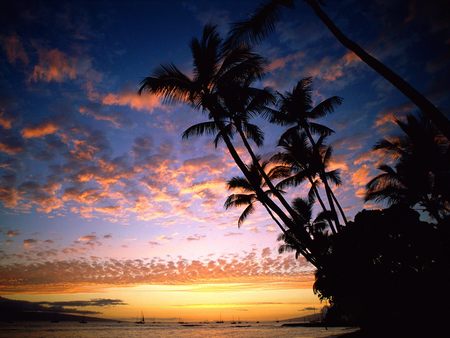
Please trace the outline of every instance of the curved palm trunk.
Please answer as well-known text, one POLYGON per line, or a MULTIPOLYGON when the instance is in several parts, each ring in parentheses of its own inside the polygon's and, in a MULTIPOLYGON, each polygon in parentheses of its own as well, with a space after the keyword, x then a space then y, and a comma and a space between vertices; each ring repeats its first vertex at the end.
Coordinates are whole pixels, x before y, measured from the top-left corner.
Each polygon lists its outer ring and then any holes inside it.
MULTIPOLYGON (((318 190, 314 184, 314 183, 311 177, 308 177, 308 179, 317 198, 323 210, 323 211, 327 211, 326 207, 320 195, 318 190)), ((329 217, 328 219, 329 224, 330 222, 330 227, 334 235, 336 234, 336 230, 332 225, 332 221, 329 217)))
MULTIPOLYGON (((291 229, 295 229, 295 223, 282 211, 280 207, 269 198, 260 187, 254 187, 258 198, 261 201, 265 204, 276 213, 279 218, 291 229)), ((320 267, 316 259, 314 254, 311 250, 312 246, 312 240, 307 233, 303 233, 301 238, 299 242, 299 250, 306 259, 312 264, 316 267, 320 267)), ((224 130, 221 130, 224 141, 233 159, 246 178, 251 182, 251 179, 247 167, 241 159, 238 154, 227 134, 224 130)))
POLYGON ((265 203, 261 202, 261 203, 265 208, 266 210, 284 234, 286 234, 286 230, 284 228, 278 220, 270 209, 265 203))
POLYGON ((333 191, 331 189, 331 195, 336 204, 336 205, 338 208, 341 216, 343 220, 345 225, 348 225, 348 221, 343 210, 343 209, 337 199, 333 191))
MULTIPOLYGON (((246 137, 243 132, 241 128, 237 126, 236 128, 247 150, 251 157, 254 164, 255 165, 273 194, 277 197, 285 208, 289 213, 293 219, 295 219, 302 216, 295 212, 289 204, 275 187, 265 172, 260 165, 257 158, 248 142, 246 137)), ((307 221, 304 218, 303 221, 307 221)))
POLYGON ((353 52, 364 62, 386 79, 406 96, 433 122, 435 126, 441 130, 448 140, 450 140, 450 122, 441 111, 434 106, 429 100, 414 88, 401 77, 388 67, 367 52, 360 46, 351 40, 339 29, 322 9, 317 0, 305 0, 307 4, 311 7, 316 14, 338 40, 340 42, 347 48, 353 52))
MULTIPOLYGON (((325 172, 323 168, 320 168, 319 176, 324 184, 328 202, 335 222, 335 228, 337 228, 333 230, 333 226, 332 229, 333 233, 337 232, 342 229, 341 228, 337 212, 334 203, 332 196, 332 192, 327 180, 325 176, 325 172)), ((316 144, 313 138, 308 126, 306 125, 307 126, 303 126, 307 136, 311 143, 314 149, 316 146, 316 144)), ((303 127, 301 126, 299 125, 299 127, 303 127)))

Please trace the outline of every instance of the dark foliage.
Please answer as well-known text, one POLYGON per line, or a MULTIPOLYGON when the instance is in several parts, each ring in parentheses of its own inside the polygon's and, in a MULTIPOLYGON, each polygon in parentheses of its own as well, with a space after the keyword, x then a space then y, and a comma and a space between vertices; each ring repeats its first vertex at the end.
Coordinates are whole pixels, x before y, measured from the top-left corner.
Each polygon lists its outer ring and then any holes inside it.
POLYGON ((330 314, 337 320, 337 314, 360 325, 363 329, 374 332, 388 328, 392 332, 391 326, 403 331, 413 327, 414 334, 431 330, 444 323, 444 312, 440 312, 441 304, 448 304, 449 297, 447 289, 450 284, 450 220, 449 216, 438 224, 433 224, 421 221, 417 212, 409 208, 400 206, 394 206, 383 210, 363 210, 356 215, 354 222, 350 222, 343 230, 331 238, 329 254, 322 258, 323 266, 317 269, 314 289, 321 299, 328 299, 334 309, 330 314), (420 323, 428 323, 422 327, 420 323))

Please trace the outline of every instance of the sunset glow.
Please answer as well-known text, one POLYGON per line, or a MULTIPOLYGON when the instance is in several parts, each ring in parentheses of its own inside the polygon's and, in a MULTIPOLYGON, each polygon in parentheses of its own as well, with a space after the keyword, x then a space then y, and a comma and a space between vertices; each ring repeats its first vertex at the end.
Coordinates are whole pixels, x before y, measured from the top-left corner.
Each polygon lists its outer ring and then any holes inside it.
MULTIPOLYGON (((147 318, 161 321, 272 320, 300 317, 319 312, 324 305, 313 292, 314 267, 302 257, 296 259, 293 252, 279 254, 279 229, 260 204, 242 226, 237 227, 241 209, 224 209, 224 202, 229 193, 225 182, 240 173, 222 141, 215 149, 212 135, 182 140, 182 132, 193 124, 206 121, 207 116, 187 105, 168 102, 153 94, 137 95, 139 83, 159 65, 173 63, 189 75, 192 69, 189 42, 200 35, 204 24, 214 22, 221 34, 226 34, 229 23, 242 20, 260 1, 149 1, 112 2, 92 1, 50 3, 20 1, 3 10, 0 40, 0 297, 35 302, 67 302, 112 299, 118 302, 104 304, 62 306, 106 318, 134 320, 143 312, 147 318)), ((392 159, 372 148, 376 141, 395 129, 395 119, 418 110, 409 101, 371 70, 354 54, 341 46, 300 0, 301 12, 287 12, 274 33, 256 49, 267 59, 267 73, 257 86, 270 86, 280 93, 289 90, 301 77, 312 76, 315 103, 333 95, 344 97, 343 104, 321 121, 335 131, 328 141, 335 148, 329 169, 339 169, 344 183, 334 190, 349 218, 362 209, 378 206, 371 202, 364 204, 365 185, 376 174, 378 165, 392 159)), ((421 32, 441 37, 449 22, 432 21, 433 12, 419 18, 421 4, 397 7, 386 2, 384 11, 377 12, 376 5, 354 0, 344 4, 329 0, 327 11, 373 53, 402 71, 415 69, 408 80, 439 104, 448 108, 448 49, 450 40, 434 45, 421 32), (400 7, 404 21, 392 21, 400 7), (365 16, 368 7, 381 15, 365 16), (362 26, 368 22, 373 29, 368 33, 362 26), (397 24, 396 34, 389 34, 397 24)), ((282 128, 258 118, 254 121, 265 133, 264 145, 256 150, 265 159, 274 154, 282 128)), ((310 185, 286 190, 286 199, 306 194, 310 185)), ((236 138, 236 149, 245 161, 250 160, 242 143, 236 138)))

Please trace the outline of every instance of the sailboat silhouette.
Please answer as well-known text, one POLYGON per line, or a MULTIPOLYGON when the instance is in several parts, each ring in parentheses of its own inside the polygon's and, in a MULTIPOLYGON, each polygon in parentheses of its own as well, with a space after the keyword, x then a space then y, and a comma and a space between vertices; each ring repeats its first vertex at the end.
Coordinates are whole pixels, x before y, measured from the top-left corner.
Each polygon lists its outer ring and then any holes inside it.
POLYGON ((145 324, 145 320, 142 310, 141 313, 142 319, 135 322, 137 324, 145 324))

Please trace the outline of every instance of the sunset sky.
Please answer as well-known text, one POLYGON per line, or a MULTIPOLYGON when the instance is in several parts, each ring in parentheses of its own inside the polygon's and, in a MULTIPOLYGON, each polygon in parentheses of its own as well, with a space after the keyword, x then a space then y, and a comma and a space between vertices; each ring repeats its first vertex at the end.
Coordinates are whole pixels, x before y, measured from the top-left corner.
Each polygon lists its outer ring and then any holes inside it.
MULTIPOLYGON (((312 292, 313 267, 291 254, 278 255, 278 230, 261 207, 238 229, 237 220, 242 210, 224 210, 223 204, 227 195, 226 180, 239 173, 224 147, 215 148, 207 136, 187 141, 181 139, 182 132, 192 124, 203 121, 206 117, 186 106, 164 104, 159 97, 149 95, 137 96, 138 83, 160 64, 172 62, 188 74, 191 70, 190 39, 200 36, 204 23, 216 23, 221 33, 226 33, 230 22, 244 20, 260 1, 99 1, 4 1, 0 9, 0 295, 12 299, 53 302, 119 298, 125 304, 112 306, 86 305, 74 309, 101 312, 100 316, 133 319, 142 311, 150 318, 182 318, 186 320, 217 320, 221 314, 226 320, 239 317, 245 320, 281 319, 306 315, 323 306, 312 292)), ((361 198, 365 185, 376 173, 376 167, 383 159, 380 153, 369 151, 379 138, 396 133, 394 119, 417 111, 399 92, 338 43, 302 1, 296 1, 296 10, 285 10, 274 33, 256 48, 268 60, 267 73, 259 86, 269 86, 281 92, 288 90, 302 77, 313 76, 316 102, 333 95, 344 97, 344 103, 322 122, 337 132, 329 139, 335 150, 332 166, 341 169, 343 185, 335 191, 350 218, 365 206, 361 198)), ((330 1, 324 9, 348 35, 403 76, 445 112, 449 113, 450 57, 449 20, 444 1, 330 1)), ((267 158, 276 151, 275 144, 282 130, 257 119, 265 134, 265 144, 257 151, 267 158)), ((290 197, 304 193, 306 188, 288 192, 290 197)))

